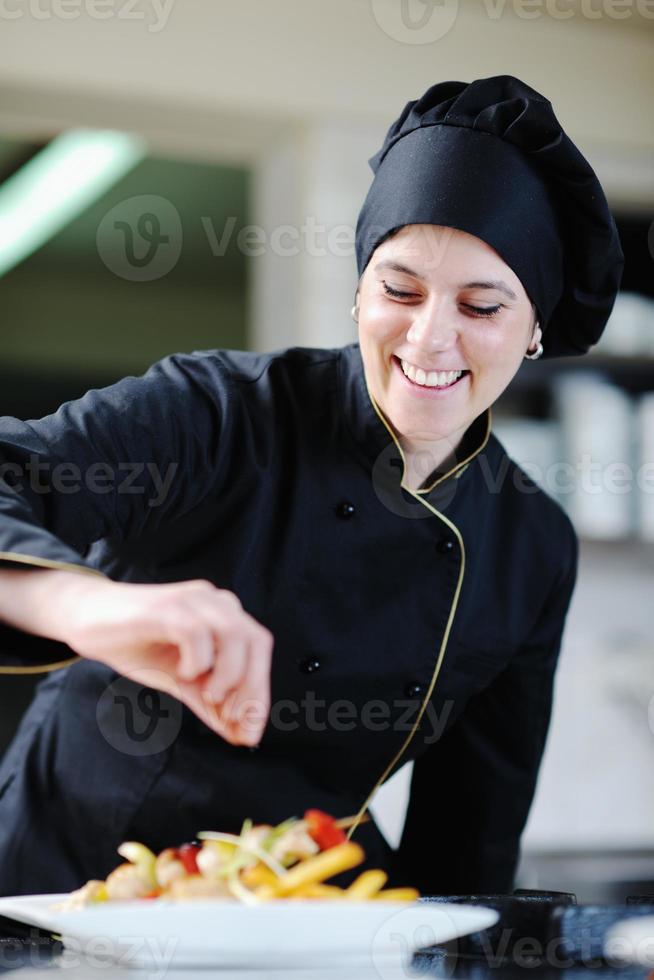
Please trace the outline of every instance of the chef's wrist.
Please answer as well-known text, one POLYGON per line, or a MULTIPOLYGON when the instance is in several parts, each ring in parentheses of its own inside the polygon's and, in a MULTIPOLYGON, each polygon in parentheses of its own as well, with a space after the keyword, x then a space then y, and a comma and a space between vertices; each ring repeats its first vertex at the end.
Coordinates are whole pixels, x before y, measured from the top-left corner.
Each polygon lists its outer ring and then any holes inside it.
POLYGON ((110 589, 115 583, 99 575, 56 569, 28 569, 24 570, 0 569, 0 619, 9 625, 33 634, 62 642, 69 643, 74 610, 89 599, 91 593, 96 595, 102 590, 110 589))

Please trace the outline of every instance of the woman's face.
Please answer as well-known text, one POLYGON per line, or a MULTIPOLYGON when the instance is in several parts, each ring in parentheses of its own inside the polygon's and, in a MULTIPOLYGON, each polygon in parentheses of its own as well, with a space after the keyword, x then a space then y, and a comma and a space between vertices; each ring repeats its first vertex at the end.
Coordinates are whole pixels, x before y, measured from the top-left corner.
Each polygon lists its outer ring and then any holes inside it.
POLYGON ((473 235, 447 227, 426 224, 406 226, 376 248, 359 284, 359 343, 370 393, 398 435, 408 442, 447 440, 454 450, 471 422, 498 398, 518 370, 527 348, 541 338, 539 328, 534 335, 532 305, 519 279, 493 248, 473 235), (460 372, 464 374, 446 375, 431 372, 460 372))

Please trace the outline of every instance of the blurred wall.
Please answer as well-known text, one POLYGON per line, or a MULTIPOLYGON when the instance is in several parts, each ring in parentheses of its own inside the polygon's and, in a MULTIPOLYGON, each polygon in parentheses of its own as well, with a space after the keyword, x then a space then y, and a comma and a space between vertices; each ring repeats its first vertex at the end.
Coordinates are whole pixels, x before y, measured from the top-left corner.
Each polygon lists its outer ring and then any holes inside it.
POLYGON ((56 127, 83 114, 96 125, 128 124, 141 126, 159 147, 241 157, 268 145, 279 127, 330 119, 377 120, 382 128, 405 102, 436 80, 509 72, 547 93, 584 149, 596 144, 623 149, 633 160, 654 145, 648 93, 652 82, 652 8, 645 3, 610 0, 503 2, 499 0, 445 0, 421 28, 422 3, 408 4, 411 27, 402 21, 401 5, 393 0, 274 0, 216 0, 141 0, 128 11, 124 0, 104 5, 102 20, 90 0, 68 0, 66 16, 57 16, 54 1, 40 0, 40 17, 30 13, 30 0, 6 0, 0 51, 0 78, 4 92, 0 120, 27 127, 38 123, 56 127))

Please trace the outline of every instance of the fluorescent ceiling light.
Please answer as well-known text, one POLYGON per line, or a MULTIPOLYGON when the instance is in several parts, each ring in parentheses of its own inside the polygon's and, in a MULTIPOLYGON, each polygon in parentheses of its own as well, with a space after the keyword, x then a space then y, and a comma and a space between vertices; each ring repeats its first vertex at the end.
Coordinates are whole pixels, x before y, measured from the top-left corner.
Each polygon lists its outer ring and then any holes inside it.
POLYGON ((138 138, 122 132, 78 129, 68 131, 57 137, 0 186, 0 276, 31 254, 92 203, 145 156, 147 146, 138 138))

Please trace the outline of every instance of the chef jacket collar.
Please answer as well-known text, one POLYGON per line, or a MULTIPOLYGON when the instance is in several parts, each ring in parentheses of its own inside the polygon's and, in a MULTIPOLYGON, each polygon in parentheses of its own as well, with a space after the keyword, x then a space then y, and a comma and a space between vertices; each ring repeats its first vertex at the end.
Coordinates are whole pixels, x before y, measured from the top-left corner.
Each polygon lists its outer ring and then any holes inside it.
MULTIPOLYGON (((344 408, 346 423, 362 455, 373 465, 394 446, 397 457, 397 464, 402 470, 402 486, 406 467, 404 454, 396 437, 368 388, 359 343, 353 343, 342 348, 339 364, 339 376, 340 398, 344 408)), ((450 479, 459 479, 468 468, 471 462, 487 445, 491 433, 492 414, 489 406, 471 423, 453 454, 456 461, 444 472, 436 469, 415 493, 426 494, 450 479)))

